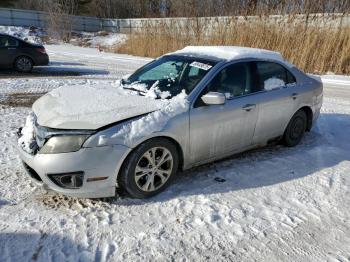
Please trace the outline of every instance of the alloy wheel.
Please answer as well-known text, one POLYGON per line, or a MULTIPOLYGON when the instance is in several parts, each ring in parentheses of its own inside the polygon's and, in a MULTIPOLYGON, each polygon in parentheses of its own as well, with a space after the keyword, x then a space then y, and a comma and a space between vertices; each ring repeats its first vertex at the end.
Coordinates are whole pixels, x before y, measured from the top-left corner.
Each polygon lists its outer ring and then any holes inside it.
POLYGON ((30 71, 32 67, 32 63, 29 58, 25 57, 20 57, 17 61, 16 66, 17 64, 17 67, 20 71, 25 72, 30 71))
POLYGON ((156 190, 163 186, 172 174, 174 164, 174 160, 172 155, 170 151, 164 147, 153 147, 145 152, 140 158, 137 163, 134 176, 136 184, 141 191, 147 192, 151 192, 156 190))

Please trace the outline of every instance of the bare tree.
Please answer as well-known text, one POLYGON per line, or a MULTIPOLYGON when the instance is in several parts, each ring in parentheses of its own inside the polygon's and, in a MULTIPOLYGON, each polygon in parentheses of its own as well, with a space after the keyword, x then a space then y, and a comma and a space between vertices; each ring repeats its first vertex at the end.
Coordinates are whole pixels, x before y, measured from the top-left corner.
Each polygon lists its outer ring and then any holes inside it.
POLYGON ((22 0, 20 1, 16 1, 14 5, 16 7, 14 8, 25 9, 29 9, 43 11, 45 10, 45 7, 47 3, 47 1, 43 0, 22 0))
POLYGON ((47 28, 49 35, 57 39, 60 39, 64 41, 69 41, 71 37, 72 31, 73 18, 72 15, 76 13, 76 10, 78 6, 77 0, 50 0, 50 3, 47 5, 46 10, 49 14, 47 22, 47 28))
POLYGON ((17 0, 16 7, 20 8, 40 10, 50 9, 59 13, 78 14, 82 14, 106 18, 124 18, 157 17, 189 17, 212 16, 260 15, 279 14, 312 13, 350 13, 350 0, 17 0))

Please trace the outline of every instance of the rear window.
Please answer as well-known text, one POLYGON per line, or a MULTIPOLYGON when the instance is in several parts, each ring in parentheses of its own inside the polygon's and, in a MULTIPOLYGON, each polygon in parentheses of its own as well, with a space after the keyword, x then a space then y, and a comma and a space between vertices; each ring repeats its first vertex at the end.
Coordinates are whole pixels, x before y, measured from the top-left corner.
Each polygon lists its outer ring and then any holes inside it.
POLYGON ((276 63, 270 62, 258 61, 260 62, 256 62, 258 75, 259 75, 259 84, 260 90, 272 90, 278 88, 295 85, 293 84, 297 83, 295 78, 286 68, 281 65, 276 63))

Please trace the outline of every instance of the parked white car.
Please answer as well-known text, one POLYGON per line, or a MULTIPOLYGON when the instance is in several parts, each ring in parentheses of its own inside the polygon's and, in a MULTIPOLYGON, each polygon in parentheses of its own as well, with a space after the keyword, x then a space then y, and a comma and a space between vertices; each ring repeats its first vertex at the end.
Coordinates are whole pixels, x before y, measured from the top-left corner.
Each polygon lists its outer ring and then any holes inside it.
POLYGON ((19 132, 19 153, 26 169, 35 182, 61 193, 78 197, 107 197, 114 196, 116 187, 123 187, 132 197, 142 198, 154 195, 167 187, 179 169, 183 170, 229 156, 233 154, 281 140, 288 146, 295 146, 300 142, 305 132, 311 129, 319 115, 323 96, 321 82, 311 78, 284 60, 279 53, 266 50, 236 47, 190 47, 161 57, 144 66, 115 86, 106 88, 63 87, 46 94, 33 104, 33 114, 28 117, 26 124, 19 132))

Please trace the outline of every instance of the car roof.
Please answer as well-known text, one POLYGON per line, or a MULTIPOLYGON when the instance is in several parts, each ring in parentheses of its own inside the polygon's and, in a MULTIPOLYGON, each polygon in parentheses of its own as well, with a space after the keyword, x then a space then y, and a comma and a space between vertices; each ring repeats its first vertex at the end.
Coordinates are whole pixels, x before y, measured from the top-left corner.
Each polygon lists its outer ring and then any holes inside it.
POLYGON ((188 46, 183 49, 170 53, 173 55, 179 55, 196 57, 212 59, 224 61, 229 61, 248 58, 264 59, 273 60, 277 60, 283 62, 285 62, 281 54, 278 52, 262 49, 245 47, 235 46, 188 46))

